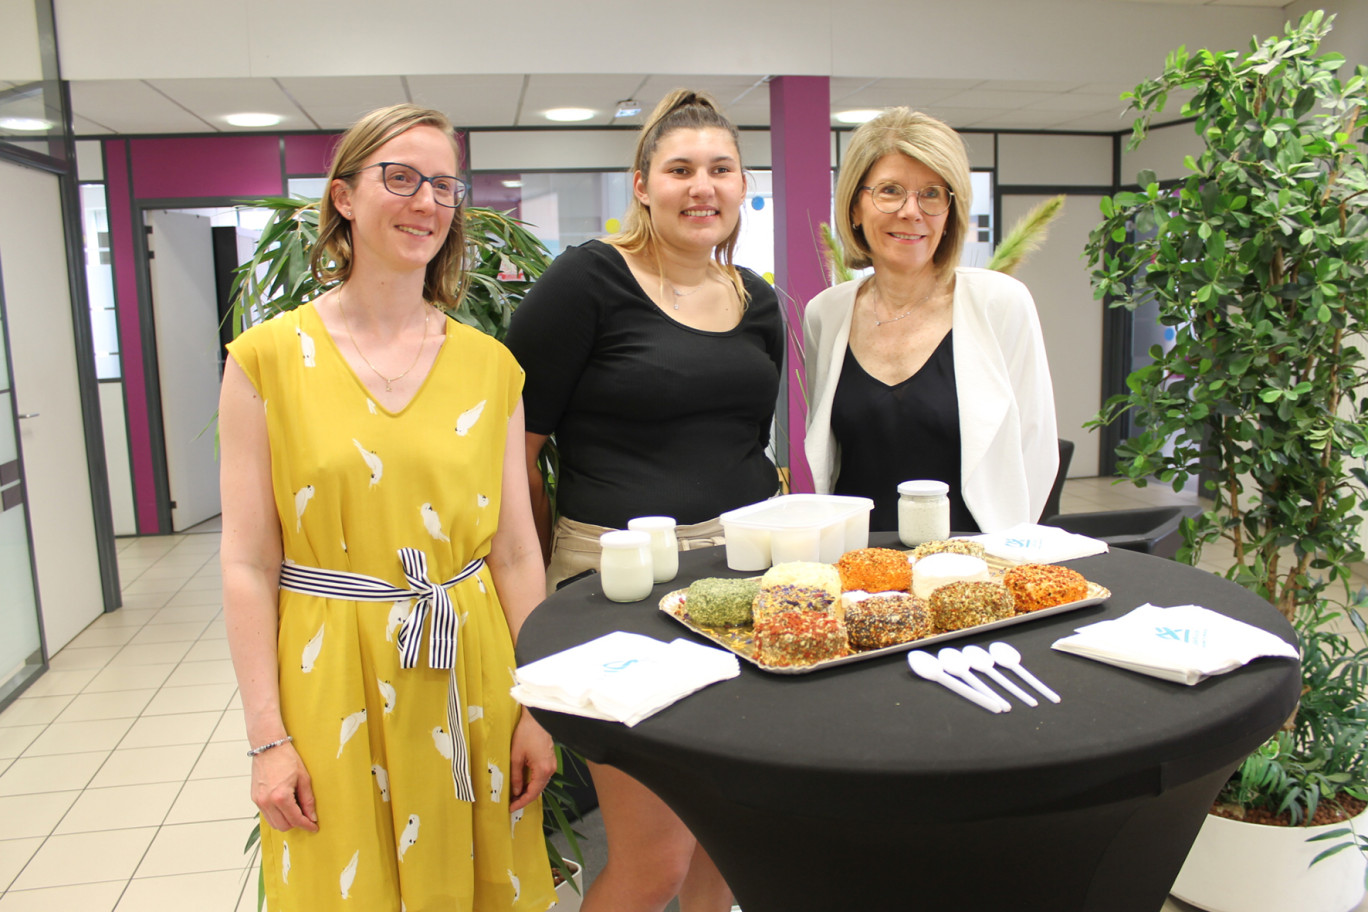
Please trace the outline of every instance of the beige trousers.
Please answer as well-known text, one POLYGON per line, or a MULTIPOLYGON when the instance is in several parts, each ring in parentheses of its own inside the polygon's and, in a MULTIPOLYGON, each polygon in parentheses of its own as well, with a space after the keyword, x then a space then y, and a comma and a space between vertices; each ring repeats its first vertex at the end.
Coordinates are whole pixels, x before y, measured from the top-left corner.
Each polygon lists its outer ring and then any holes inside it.
MULTIPOLYGON (((587 570, 598 570, 600 550, 599 536, 611 528, 575 521, 561 516, 553 532, 552 556, 547 571, 547 595, 554 593, 557 583, 587 570)), ((680 552, 724 544, 724 533, 719 519, 712 519, 700 523, 676 526, 676 533, 680 552)))

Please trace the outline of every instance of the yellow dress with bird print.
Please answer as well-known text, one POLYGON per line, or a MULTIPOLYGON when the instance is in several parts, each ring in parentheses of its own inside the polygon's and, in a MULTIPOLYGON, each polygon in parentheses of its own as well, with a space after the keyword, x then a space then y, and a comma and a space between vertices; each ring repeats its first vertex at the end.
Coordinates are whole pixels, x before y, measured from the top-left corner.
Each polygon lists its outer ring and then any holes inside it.
MULTIPOLYGON (((280 590, 278 656, 282 714, 315 788, 318 833, 262 827, 262 862, 270 912, 314 912, 349 909, 373 912, 544 910, 554 902, 538 801, 514 816, 508 812, 510 739, 521 710, 509 695, 515 660, 507 623, 487 567, 447 589, 458 630, 452 671, 429 667, 429 614, 416 667, 401 667, 398 635, 414 601, 352 601, 280 590), (459 799, 453 773, 451 718, 459 718, 467 751, 474 802, 459 799), (454 681, 460 702, 448 709, 449 684, 454 681)), ((392 414, 375 401, 344 359, 312 305, 303 305, 244 333, 228 347, 263 399, 271 454, 271 471, 286 563, 365 575, 409 589, 397 549, 421 550, 431 582, 451 580, 472 560, 486 556, 498 522, 506 426, 522 392, 523 372, 500 342, 447 318, 445 339, 427 378, 407 406, 392 414)))

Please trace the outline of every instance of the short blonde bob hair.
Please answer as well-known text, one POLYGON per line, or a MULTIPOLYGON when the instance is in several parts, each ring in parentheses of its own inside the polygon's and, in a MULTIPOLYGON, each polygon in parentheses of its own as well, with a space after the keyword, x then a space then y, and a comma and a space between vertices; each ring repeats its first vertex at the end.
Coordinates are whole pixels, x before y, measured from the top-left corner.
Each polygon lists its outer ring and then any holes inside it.
POLYGON ((861 190, 872 167, 887 154, 900 153, 923 164, 938 174, 954 194, 942 238, 932 258, 942 278, 949 278, 959 262, 968 226, 967 217, 972 201, 971 175, 966 149, 960 135, 940 120, 904 107, 893 107, 856 129, 847 149, 836 185, 835 216, 847 267, 861 269, 871 266, 870 250, 862 229, 853 227, 853 218, 861 190))
MULTIPOLYGON (((709 94, 686 89, 676 89, 665 96, 656 107, 639 134, 632 167, 633 173, 648 179, 656 150, 666 135, 678 129, 698 129, 717 128, 726 131, 737 148, 738 165, 740 165, 740 142, 737 127, 722 113, 719 103, 709 94)), ((632 193, 621 232, 605 239, 608 243, 628 253, 646 253, 655 258, 658 270, 663 274, 655 242, 649 209, 632 193)), ((744 284, 732 261, 741 228, 739 217, 736 227, 714 250, 714 259, 735 290, 744 307, 747 300, 744 284)))
MULTIPOLYGON (((325 191, 319 205, 319 235, 310 257, 310 267, 314 277, 321 285, 349 279, 353 266, 351 222, 340 214, 333 202, 331 189, 335 180, 341 180, 354 188, 358 172, 368 158, 389 141, 418 126, 434 126, 450 139, 459 166, 461 151, 455 139, 453 126, 445 115, 435 110, 408 104, 400 104, 375 110, 363 116, 341 138, 335 151, 325 191)), ((445 242, 427 266, 423 291, 425 300, 447 309, 459 307, 467 282, 464 266, 466 242, 463 206, 457 206, 445 242)))

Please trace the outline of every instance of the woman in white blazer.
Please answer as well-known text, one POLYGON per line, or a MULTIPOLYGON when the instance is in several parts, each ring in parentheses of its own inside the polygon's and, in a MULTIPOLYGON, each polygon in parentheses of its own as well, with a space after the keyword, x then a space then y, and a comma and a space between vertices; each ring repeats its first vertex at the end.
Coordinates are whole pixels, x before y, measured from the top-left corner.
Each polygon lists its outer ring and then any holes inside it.
POLYGON ((809 400, 805 449, 817 492, 862 495, 875 500, 871 529, 896 530, 897 483, 914 478, 935 478, 951 487, 951 527, 955 532, 996 531, 1039 518, 1058 468, 1058 442, 1051 380, 1035 305, 1024 284, 999 272, 958 266, 971 200, 971 177, 966 151, 958 134, 937 119, 903 108, 892 108, 854 133, 836 187, 836 222, 850 268, 874 267, 872 275, 827 289, 808 303, 804 317, 805 361, 809 400))

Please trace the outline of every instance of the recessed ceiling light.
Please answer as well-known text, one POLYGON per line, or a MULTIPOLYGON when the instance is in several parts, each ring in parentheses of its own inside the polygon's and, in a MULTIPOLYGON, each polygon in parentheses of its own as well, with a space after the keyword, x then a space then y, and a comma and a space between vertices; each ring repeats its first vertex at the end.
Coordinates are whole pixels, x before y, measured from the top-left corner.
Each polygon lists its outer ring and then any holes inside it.
POLYGON ((555 108, 545 111, 544 115, 547 119, 560 122, 577 122, 589 120, 595 116, 596 112, 592 109, 572 107, 555 108))
POLYGON ((514 179, 500 181, 503 187, 510 188, 521 188, 523 184, 522 180, 514 179))
POLYGON ((32 118, 11 116, 0 118, 0 129, 29 132, 43 132, 51 129, 56 125, 46 120, 32 118))
POLYGON ((872 109, 855 109, 835 113, 835 119, 842 123, 853 124, 857 124, 864 123, 873 119, 883 113, 882 110, 872 109))
POLYGON ((253 113, 249 112, 226 115, 225 119, 228 124, 240 127, 268 127, 277 125, 283 121, 284 117, 280 115, 265 113, 253 113))

